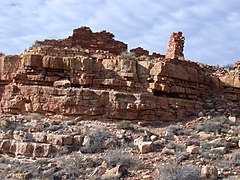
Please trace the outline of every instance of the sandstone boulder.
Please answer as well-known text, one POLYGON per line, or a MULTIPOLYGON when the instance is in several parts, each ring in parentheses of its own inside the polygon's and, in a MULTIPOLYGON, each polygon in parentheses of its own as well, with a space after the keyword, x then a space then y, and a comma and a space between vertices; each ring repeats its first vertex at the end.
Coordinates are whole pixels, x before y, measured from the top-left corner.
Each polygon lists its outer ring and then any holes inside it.
POLYGON ((80 135, 75 135, 73 138, 73 145, 78 146, 82 146, 83 144, 84 136, 80 135))
POLYGON ((194 145, 190 146, 188 146, 186 151, 190 154, 199 154, 200 152, 199 147, 194 145))
POLYGON ((71 82, 68 80, 58 80, 60 81, 56 81, 53 83, 53 87, 60 88, 67 88, 71 87, 71 82))
POLYGON ((127 175, 127 173, 128 173, 126 168, 125 167, 121 165, 117 165, 117 166, 113 168, 106 171, 101 177, 101 179, 108 180, 114 179, 118 179, 122 177, 127 175))
POLYGON ((34 144, 29 142, 17 142, 16 145, 16 153, 14 154, 18 155, 22 155, 30 157, 32 156, 34 148, 34 144))
POLYGON ((34 141, 40 143, 46 143, 47 141, 47 134, 43 132, 37 132, 32 134, 33 136, 34 141))
POLYGON ((51 134, 47 134, 47 143, 55 145, 62 146, 63 144, 63 139, 61 135, 51 134))
POLYGON ((49 144, 35 143, 34 146, 34 148, 32 156, 35 157, 47 157, 52 151, 51 145, 49 144))
POLYGON ((218 176, 218 171, 216 167, 210 166, 204 166, 203 168, 202 166, 201 173, 201 177, 204 178, 211 180, 217 180, 218 176))
POLYGON ((153 143, 152 141, 144 141, 142 142, 139 144, 138 143, 138 148, 140 152, 144 154, 144 153, 148 153, 153 151, 153 146, 154 148, 153 143))

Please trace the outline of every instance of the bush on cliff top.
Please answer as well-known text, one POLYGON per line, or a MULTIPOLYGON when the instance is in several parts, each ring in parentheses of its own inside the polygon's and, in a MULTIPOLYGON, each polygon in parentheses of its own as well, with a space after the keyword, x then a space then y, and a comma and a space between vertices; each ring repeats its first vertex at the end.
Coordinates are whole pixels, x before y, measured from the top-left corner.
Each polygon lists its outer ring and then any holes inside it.
POLYGON ((127 52, 123 52, 122 54, 121 52, 120 59, 124 60, 135 61, 137 60, 137 59, 134 54, 135 53, 127 52))

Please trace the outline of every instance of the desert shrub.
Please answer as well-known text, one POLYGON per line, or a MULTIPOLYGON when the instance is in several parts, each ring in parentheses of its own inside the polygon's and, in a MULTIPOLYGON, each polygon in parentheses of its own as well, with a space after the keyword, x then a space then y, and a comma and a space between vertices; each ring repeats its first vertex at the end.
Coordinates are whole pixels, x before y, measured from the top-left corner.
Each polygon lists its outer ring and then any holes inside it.
MULTIPOLYGON (((59 165, 58 167, 59 169, 57 173, 54 173, 54 176, 56 176, 60 177, 64 176, 68 179, 81 179, 88 174, 93 171, 96 167, 100 165, 100 163, 97 159, 87 158, 82 157, 80 154, 73 154, 75 155, 70 155, 62 156, 59 160, 59 165)), ((59 178, 61 179, 63 178, 59 178)))
POLYGON ((52 126, 56 125, 60 125, 61 123, 58 121, 52 121, 51 124, 52 126))
POLYGON ((5 53, 1 52, 0 51, 0 56, 5 56, 5 53))
POLYGON ((28 113, 25 118, 28 120, 41 120, 47 117, 46 115, 40 113, 34 112, 32 113, 28 113))
POLYGON ((6 164, 10 164, 10 160, 4 157, 0 157, 0 163, 6 164))
POLYGON ((191 166, 179 167, 175 165, 171 164, 166 164, 164 165, 160 165, 160 167, 158 169, 159 173, 158 180, 200 180, 200 176, 199 169, 198 169, 195 167, 191 166))
POLYGON ((220 133, 223 129, 222 125, 212 122, 205 122, 207 123, 203 124, 202 129, 203 131, 208 132, 215 132, 220 133))
POLYGON ((222 69, 227 70, 229 71, 234 69, 234 65, 232 64, 225 64, 227 65, 223 65, 222 68, 222 69))
POLYGON ((234 153, 231 160, 231 164, 234 166, 240 166, 240 153, 236 152, 237 153, 234 153))
POLYGON ((201 153, 201 158, 206 159, 211 161, 216 160, 222 160, 223 159, 223 155, 218 153, 211 153, 207 150, 203 150, 205 151, 201 153))
POLYGON ((36 49, 36 47, 40 47, 43 46, 41 42, 40 41, 36 41, 28 48, 31 49, 35 47, 36 49))
POLYGON ((127 168, 133 167, 137 164, 135 160, 128 154, 126 153, 124 153, 119 149, 115 150, 112 150, 108 151, 105 157, 105 159, 108 163, 108 164, 112 166, 121 165, 127 168))
POLYGON ((231 176, 224 178, 224 180, 239 180, 239 177, 237 176, 231 176))
POLYGON ((122 54, 121 52, 120 59, 124 60, 135 61, 137 59, 133 53, 129 52, 123 52, 122 54))
POLYGON ((212 143, 208 142, 203 142, 205 143, 201 143, 201 147, 204 149, 208 149, 207 150, 214 148, 221 147, 226 144, 223 142, 216 142, 212 143))
POLYGON ((82 162, 82 157, 80 156, 68 157, 70 156, 64 156, 61 160, 59 166, 60 164, 60 168, 62 168, 62 170, 73 178, 77 178, 82 172, 85 168, 82 162))
POLYGON ((63 128, 63 126, 61 125, 53 125, 51 126, 46 128, 45 131, 47 131, 52 132, 57 131, 63 128))
POLYGON ((67 125, 70 126, 76 125, 76 121, 72 120, 73 121, 69 121, 68 120, 67 125))
POLYGON ((93 130, 88 133, 90 134, 87 134, 89 141, 86 146, 82 147, 81 150, 83 152, 88 153, 92 153, 101 152, 103 148, 103 144, 105 140, 107 140, 110 136, 110 132, 104 128, 100 128, 93 130))
POLYGON ((213 103, 205 103, 202 105, 203 109, 209 110, 214 109, 215 109, 216 104, 214 103, 216 102, 211 102, 213 103))
POLYGON ((124 121, 122 121, 117 124, 117 128, 120 129, 133 129, 133 127, 130 121, 122 120, 124 121))
POLYGON ((1 125, 1 128, 4 130, 15 130, 16 129, 18 125, 17 122, 13 121, 7 119, 7 121, 6 119, 3 125, 1 125))
POLYGON ((218 116, 220 117, 215 117, 210 120, 213 122, 220 123, 224 123, 228 122, 228 118, 225 116, 218 116))

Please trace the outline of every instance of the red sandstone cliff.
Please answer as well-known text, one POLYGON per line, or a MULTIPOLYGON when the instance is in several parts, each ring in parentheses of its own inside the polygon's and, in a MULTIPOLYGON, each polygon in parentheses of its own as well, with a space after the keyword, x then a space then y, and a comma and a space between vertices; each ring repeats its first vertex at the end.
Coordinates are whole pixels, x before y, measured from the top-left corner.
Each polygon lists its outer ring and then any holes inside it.
POLYGON ((53 40, 37 41, 34 47, 25 52, 19 56, 0 56, 0 110, 3 112, 9 112, 16 113, 25 111, 30 112, 38 112, 54 114, 75 115, 113 119, 148 120, 170 120, 184 117, 199 111, 202 107, 202 103, 213 96, 225 96, 230 99, 235 100, 240 100, 239 81, 235 79, 238 74, 234 74, 229 78, 225 75, 221 77, 196 63, 183 60, 183 53, 184 39, 181 33, 173 33, 170 39, 168 51, 166 56, 158 54, 149 55, 149 52, 141 48, 135 49, 131 51, 136 54, 137 58, 131 59, 125 59, 119 54, 127 50, 127 45, 119 41, 115 41, 112 34, 104 31, 97 33, 93 33, 88 27, 83 27, 73 31, 73 35, 64 40, 53 40), (231 83, 225 78, 229 79, 233 78, 235 83, 231 83), (141 56, 147 57, 145 60, 141 60, 141 56))

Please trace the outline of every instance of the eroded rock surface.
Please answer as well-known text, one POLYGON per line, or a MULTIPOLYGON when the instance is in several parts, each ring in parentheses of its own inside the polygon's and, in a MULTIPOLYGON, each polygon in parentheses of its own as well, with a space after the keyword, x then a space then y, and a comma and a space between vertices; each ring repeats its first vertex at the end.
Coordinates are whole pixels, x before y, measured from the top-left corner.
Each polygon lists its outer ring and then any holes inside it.
POLYGON ((224 97, 235 101, 240 99, 239 86, 239 79, 238 70, 228 74, 220 74, 194 62, 183 60, 183 54, 184 38, 181 32, 172 34, 169 44, 169 48, 166 56, 157 54, 149 55, 148 51, 141 48, 133 49, 137 57, 128 59, 124 58, 119 54, 127 50, 127 46, 123 43, 119 41, 115 41, 112 34, 104 31, 97 33, 92 32, 90 28, 82 27, 73 31, 73 35, 64 40, 53 40, 37 41, 34 46, 19 56, 0 56, 0 95, 1 99, 0 106, 0 112, 7 112, 15 113, 24 112, 35 112, 65 115, 75 115, 95 117, 100 117, 106 119, 124 119, 133 120, 160 121, 177 119, 201 112, 203 103, 207 100, 211 100, 214 97, 224 97))

